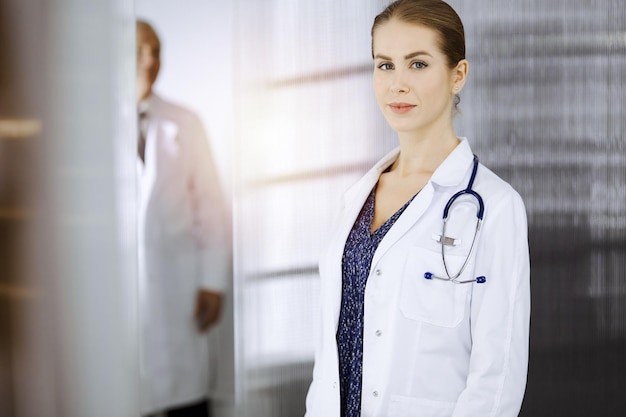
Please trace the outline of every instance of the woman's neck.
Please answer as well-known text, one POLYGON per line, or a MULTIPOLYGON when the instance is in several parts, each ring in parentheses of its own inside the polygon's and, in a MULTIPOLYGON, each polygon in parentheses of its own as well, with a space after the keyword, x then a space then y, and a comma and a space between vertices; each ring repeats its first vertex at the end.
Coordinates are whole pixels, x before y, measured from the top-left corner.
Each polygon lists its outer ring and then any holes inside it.
POLYGON ((397 175, 406 176, 428 172, 432 174, 437 168, 455 148, 460 142, 456 136, 452 128, 443 131, 431 132, 428 134, 417 134, 413 132, 402 132, 398 133, 400 145, 400 153, 398 158, 391 167, 391 170, 396 171, 397 175))

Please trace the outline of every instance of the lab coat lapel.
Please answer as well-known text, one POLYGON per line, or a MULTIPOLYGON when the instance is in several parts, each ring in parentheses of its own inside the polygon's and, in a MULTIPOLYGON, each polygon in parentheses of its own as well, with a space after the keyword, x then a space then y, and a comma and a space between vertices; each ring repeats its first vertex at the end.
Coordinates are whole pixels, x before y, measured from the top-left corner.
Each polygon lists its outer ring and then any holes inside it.
POLYGON ((434 188, 429 181, 424 187, 413 199, 413 200, 389 230, 381 241, 375 253, 370 267, 373 268, 384 254, 416 223, 417 223, 431 204, 434 196, 434 188))
POLYGON ((142 226, 145 221, 146 212, 148 203, 152 195, 156 181, 156 172, 155 161, 156 155, 154 143, 156 138, 156 115, 151 115, 148 124, 146 135, 146 145, 144 155, 144 162, 137 157, 137 174, 139 186, 139 194, 140 216, 139 221, 142 226))
POLYGON ((161 99, 157 96, 153 94, 149 99, 149 104, 147 110, 148 124, 146 132, 146 144, 143 163, 138 157, 137 162, 137 170, 141 187, 141 192, 143 200, 147 203, 154 187, 156 180, 156 174, 157 170, 156 164, 157 160, 156 143, 159 139, 159 120, 162 106, 161 99))
POLYGON ((333 258, 328 259, 328 264, 333 268, 330 276, 337 277, 331 284, 333 287, 331 292, 334 296, 332 302, 332 318, 336 329, 340 312, 342 285, 342 259, 345 243, 352 228, 370 192, 377 182, 381 173, 397 158, 399 147, 389 153, 383 158, 354 185, 344 194, 344 209, 342 214, 338 223, 338 229, 332 242, 333 245, 327 253, 333 258))
POLYGON ((348 191, 344 195, 345 202, 344 209, 338 224, 338 228, 327 256, 332 256, 329 260, 328 264, 332 269, 330 276, 338 277, 329 284, 333 286, 331 293, 335 295, 331 301, 332 307, 332 319, 336 330, 340 311, 342 287, 342 259, 345 243, 367 197, 378 180, 379 175, 375 170, 371 170, 363 177, 348 191))
POLYGON ((147 210, 150 204, 151 199, 155 197, 155 189, 161 177, 168 175, 172 175, 171 168, 167 162, 163 167, 163 154, 175 142, 180 129, 178 125, 164 116, 166 103, 160 97, 153 95, 150 99, 150 104, 148 112, 149 122, 146 134, 145 164, 137 157, 137 168, 139 188, 140 222, 151 221, 146 216, 148 215, 147 210))

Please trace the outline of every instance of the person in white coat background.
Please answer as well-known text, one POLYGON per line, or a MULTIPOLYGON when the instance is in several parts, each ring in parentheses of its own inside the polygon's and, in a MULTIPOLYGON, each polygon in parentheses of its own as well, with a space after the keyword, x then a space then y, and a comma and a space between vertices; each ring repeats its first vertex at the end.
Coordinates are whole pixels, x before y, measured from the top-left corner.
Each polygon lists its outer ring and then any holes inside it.
POLYGON ((211 332, 219 318, 230 272, 230 248, 229 217, 207 138, 199 118, 189 110, 166 101, 152 91, 159 72, 161 43, 153 27, 145 21, 136 21, 137 51, 138 160, 139 204, 138 228, 141 340, 142 414, 151 415, 162 412, 169 416, 208 416, 210 411, 209 399, 215 373, 215 353, 211 341, 215 336, 211 332))
POLYGON ((306 400, 306 417, 448 417, 511 417, 519 415, 527 379, 530 312, 530 267, 525 207, 518 192, 475 159, 468 139, 456 136, 452 122, 469 69, 462 22, 456 12, 441 0, 397 0, 376 17, 372 28, 373 82, 375 96, 385 118, 398 135, 399 147, 385 156, 347 192, 331 240, 320 259, 321 297, 321 322, 312 381, 306 400), (466 190, 449 206, 445 234, 443 225, 444 209, 455 193, 466 190), (479 215, 483 222, 477 230, 479 215))

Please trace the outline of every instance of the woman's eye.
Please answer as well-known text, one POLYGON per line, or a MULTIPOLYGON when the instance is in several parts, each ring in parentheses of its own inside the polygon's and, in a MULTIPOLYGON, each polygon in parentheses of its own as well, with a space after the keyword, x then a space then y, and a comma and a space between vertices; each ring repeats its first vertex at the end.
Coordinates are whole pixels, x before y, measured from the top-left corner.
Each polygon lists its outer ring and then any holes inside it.
POLYGON ((378 68, 382 70, 391 70, 393 69, 393 65, 389 63, 383 63, 379 65, 378 68))
POLYGON ((416 69, 422 69, 428 67, 426 66, 428 65, 423 62, 413 62, 410 66, 416 69))

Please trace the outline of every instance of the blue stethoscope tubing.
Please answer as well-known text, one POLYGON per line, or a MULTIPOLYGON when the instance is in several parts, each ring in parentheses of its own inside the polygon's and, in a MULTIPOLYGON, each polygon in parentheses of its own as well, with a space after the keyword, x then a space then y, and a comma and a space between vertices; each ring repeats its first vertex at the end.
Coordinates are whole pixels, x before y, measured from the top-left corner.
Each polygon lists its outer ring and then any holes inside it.
POLYGON ((476 243, 478 234, 483 220, 484 212, 484 203, 482 198, 477 192, 472 189, 475 179, 479 163, 478 157, 474 153, 473 160, 473 167, 470 179, 466 188, 454 194, 447 202, 443 211, 443 219, 442 234, 440 238, 442 260, 447 277, 439 277, 430 272, 424 273, 424 278, 429 279, 435 278, 440 280, 449 281, 457 284, 466 283, 474 283, 472 282, 482 283, 486 282, 486 278, 482 276, 469 280, 458 280, 467 265, 472 254, 476 243), (445 254, 446 232, 446 228, 449 212, 451 207, 458 198, 465 195, 469 195, 475 198, 478 204, 477 215, 477 220, 476 227, 469 252, 464 262, 459 270, 456 274, 451 275, 448 268, 445 254))
POLYGON ((475 197, 478 203, 477 217, 481 223, 482 222, 484 213, 484 203, 481 196, 476 192, 472 189, 475 179, 478 167, 479 161, 478 157, 474 153, 473 160, 473 167, 472 172, 467 188, 456 193, 450 198, 445 207, 443 213, 443 221, 446 222, 448 218, 448 215, 450 208, 457 198, 463 195, 469 194, 475 197))

